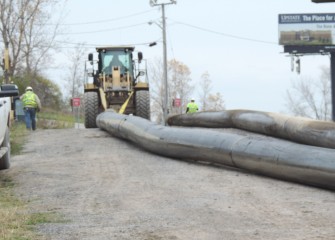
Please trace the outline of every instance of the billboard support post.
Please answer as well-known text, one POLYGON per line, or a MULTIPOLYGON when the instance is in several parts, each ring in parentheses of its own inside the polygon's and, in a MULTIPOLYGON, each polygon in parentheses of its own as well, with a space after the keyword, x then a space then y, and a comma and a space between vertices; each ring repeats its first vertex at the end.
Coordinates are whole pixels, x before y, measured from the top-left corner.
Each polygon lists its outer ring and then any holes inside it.
POLYGON ((331 82, 331 86, 332 104, 332 119, 335 123, 335 52, 330 53, 331 57, 330 58, 330 68, 331 82))

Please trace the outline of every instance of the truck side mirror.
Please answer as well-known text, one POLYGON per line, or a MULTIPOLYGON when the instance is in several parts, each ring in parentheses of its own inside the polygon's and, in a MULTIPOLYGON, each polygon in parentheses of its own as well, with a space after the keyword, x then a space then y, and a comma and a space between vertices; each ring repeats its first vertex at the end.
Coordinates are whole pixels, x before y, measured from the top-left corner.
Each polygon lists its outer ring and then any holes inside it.
POLYGON ((142 52, 138 52, 138 61, 140 64, 143 58, 143 56, 142 52))
POLYGON ((0 86, 1 91, 0 92, 0 97, 8 97, 17 96, 19 95, 19 91, 17 85, 13 84, 4 84, 0 86))

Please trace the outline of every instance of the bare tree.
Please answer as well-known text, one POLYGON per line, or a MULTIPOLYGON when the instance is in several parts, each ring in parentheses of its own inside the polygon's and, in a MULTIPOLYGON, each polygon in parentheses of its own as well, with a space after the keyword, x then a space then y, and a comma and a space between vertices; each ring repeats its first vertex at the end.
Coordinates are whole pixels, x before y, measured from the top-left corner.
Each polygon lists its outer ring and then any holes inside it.
POLYGON ((200 109, 203 111, 217 111, 224 110, 225 108, 224 100, 222 94, 218 92, 214 94, 212 92, 211 94, 212 84, 209 73, 206 71, 201 77, 199 87, 200 85, 200 91, 201 91, 199 95, 200 97, 200 109))
MULTIPOLYGON (((190 71, 188 67, 184 64, 174 59, 169 61, 168 62, 168 80, 169 104, 168 108, 170 114, 177 113, 182 113, 186 109, 187 101, 192 93, 194 88, 191 84, 190 71), (174 99, 180 99, 181 105, 178 107, 172 105, 174 99)), ((163 78, 162 67, 162 61, 157 59, 156 59, 153 65, 150 66, 150 80, 151 78, 150 84, 151 107, 151 116, 158 122, 162 122, 163 118, 164 90, 163 78)))
MULTIPOLYGON (((11 61, 9 72, 9 76, 13 76, 17 72, 24 71, 28 73, 36 72, 40 69, 42 64, 45 64, 49 61, 44 61, 49 51, 55 44, 55 38, 58 32, 59 26, 58 24, 50 24, 52 14, 54 11, 54 6, 58 4, 60 1, 52 0, 0 0, 0 30, 2 46, 0 45, 3 49, 6 43, 8 43, 11 61)), ((1 63, 1 66, 4 70, 4 67, 1 63)))
POLYGON ((202 111, 206 111, 207 110, 208 102, 208 98, 212 87, 211 84, 210 76, 208 72, 206 70, 205 74, 204 72, 201 77, 199 87, 200 85, 200 91, 201 91, 199 95, 200 97, 200 108, 202 111))
POLYGON ((331 120, 331 103, 330 72, 329 68, 323 67, 322 66, 320 79, 302 78, 298 81, 292 83, 292 89, 287 90, 287 94, 286 105, 289 111, 296 116, 306 117, 321 120, 331 120))
POLYGON ((209 94, 208 99, 208 103, 205 110, 210 111, 220 111, 225 109, 225 106, 223 97, 221 93, 217 92, 216 94, 209 94))
POLYGON ((180 62, 175 59, 168 61, 169 87, 168 85, 169 93, 169 98, 171 100, 169 103, 170 114, 180 114, 184 112, 186 108, 188 100, 193 92, 195 87, 191 85, 192 80, 190 77, 191 73, 187 65, 180 62), (180 106, 176 107, 172 106, 172 99, 180 99, 180 106))
POLYGON ((162 60, 158 58, 156 58, 153 63, 153 64, 149 66, 150 81, 150 85, 151 111, 151 118, 155 120, 160 123, 163 121, 163 113, 164 97, 163 99, 164 90, 162 66, 162 60))
MULTIPOLYGON (((54 23, 50 24, 45 23, 51 23, 53 18, 55 14, 51 15, 51 8, 53 8, 57 1, 51 0, 35 0, 38 10, 35 16, 31 18, 26 27, 24 33, 24 45, 22 49, 24 59, 25 57, 26 71, 29 73, 34 73, 39 72, 42 68, 44 66, 51 63, 51 56, 50 51, 57 49, 56 38, 60 32, 60 19, 54 19, 54 23)), ((59 17, 61 18, 61 14, 59 17)))
POLYGON ((70 64, 68 68, 68 74, 67 81, 68 85, 69 93, 68 93, 71 98, 81 96, 83 92, 82 86, 83 88, 84 70, 84 60, 83 60, 85 52, 85 49, 82 44, 80 44, 75 47, 73 51, 69 52, 69 56, 70 64))

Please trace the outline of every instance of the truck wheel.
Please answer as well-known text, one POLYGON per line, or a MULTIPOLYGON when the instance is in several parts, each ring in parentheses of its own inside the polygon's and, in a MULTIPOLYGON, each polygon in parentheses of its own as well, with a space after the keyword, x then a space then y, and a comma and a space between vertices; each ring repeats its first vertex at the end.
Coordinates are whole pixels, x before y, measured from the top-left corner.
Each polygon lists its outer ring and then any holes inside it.
POLYGON ((3 143, 1 144, 1 148, 4 147, 8 149, 8 150, 0 159, 0 170, 7 169, 10 167, 10 142, 9 131, 9 127, 7 126, 6 132, 3 143))
POLYGON ((96 122, 96 118, 99 113, 99 104, 98 93, 96 92, 86 92, 84 95, 84 105, 85 123, 85 127, 88 128, 95 128, 97 127, 96 122))
POLYGON ((150 120, 150 98, 149 91, 143 90, 141 91, 137 91, 136 93, 135 100, 135 104, 136 108, 135 115, 146 119, 150 120))

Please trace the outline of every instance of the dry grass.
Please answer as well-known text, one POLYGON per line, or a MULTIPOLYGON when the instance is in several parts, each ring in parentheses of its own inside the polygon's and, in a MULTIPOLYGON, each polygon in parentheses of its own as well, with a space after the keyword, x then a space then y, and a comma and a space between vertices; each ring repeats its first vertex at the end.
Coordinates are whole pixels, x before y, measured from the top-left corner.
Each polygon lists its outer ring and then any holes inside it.
POLYGON ((25 126, 24 123, 18 122, 14 122, 12 125, 10 132, 11 153, 12 155, 16 155, 20 154, 21 151, 24 143, 25 138, 27 135, 28 131, 27 131, 25 126))
POLYGON ((42 239, 32 231, 32 227, 27 224, 30 217, 26 210, 26 204, 15 197, 13 193, 13 189, 14 185, 13 181, 7 176, 5 174, 1 174, 0 177, 0 239, 23 240, 42 239))
POLYGON ((38 121, 37 122, 37 128, 44 129, 58 129, 69 128, 73 128, 75 124, 75 122, 80 121, 78 122, 83 122, 83 120, 82 116, 76 115, 79 113, 66 113, 58 112, 48 109, 46 109, 41 112, 37 114, 38 121))
POLYGON ((44 239, 43 237, 38 235, 34 230, 34 227, 40 224, 51 223, 56 223, 65 222, 63 217, 54 212, 44 212, 32 213, 28 211, 29 205, 25 202, 18 199, 13 193, 14 182, 5 174, 1 174, 0 177, 0 239, 17 240, 40 240, 44 239))

